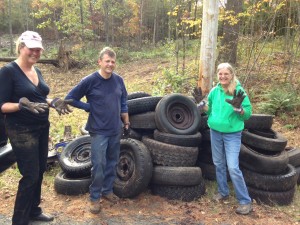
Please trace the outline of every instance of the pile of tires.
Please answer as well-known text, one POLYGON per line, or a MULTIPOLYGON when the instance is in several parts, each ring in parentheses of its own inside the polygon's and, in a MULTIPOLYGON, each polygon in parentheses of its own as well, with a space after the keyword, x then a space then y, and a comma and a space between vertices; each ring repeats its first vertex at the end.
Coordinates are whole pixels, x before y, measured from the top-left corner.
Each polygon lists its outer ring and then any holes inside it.
MULTIPOLYGON (((179 94, 174 94, 163 97, 155 97, 143 92, 135 92, 128 95, 128 104, 131 126, 131 131, 128 138, 122 138, 120 156, 117 166, 117 176, 114 185, 114 193, 120 197, 125 198, 131 198, 136 196, 150 187, 153 193, 169 199, 179 199, 185 201, 191 201, 200 197, 205 193, 205 185, 200 168, 196 166, 196 162, 198 154, 198 146, 201 141, 201 135, 199 131, 199 126, 201 117, 194 102, 189 98, 179 94)), ((91 140, 89 135, 84 135, 73 140, 62 150, 58 161, 63 171, 56 176, 54 183, 55 190, 60 194, 75 195, 86 193, 91 182, 90 177, 91 164, 90 155, 90 144, 91 140)), ((81 129, 82 134, 87 134, 83 126, 81 129)))
POLYGON ((57 193, 67 195, 78 195, 87 193, 89 191, 89 187, 91 183, 91 178, 90 174, 91 164, 90 156, 91 152, 90 150, 91 142, 91 138, 88 134, 74 139, 65 145, 58 157, 58 161, 62 171, 58 173, 55 177, 54 182, 54 188, 57 193))
POLYGON ((173 200, 192 201, 201 197, 205 192, 205 183, 202 174, 201 168, 196 165, 199 150, 198 147, 201 142, 201 134, 199 131, 201 117, 195 103, 190 98, 180 94, 171 94, 163 97, 157 104, 154 111, 147 112, 130 116, 131 123, 133 128, 144 129, 151 123, 151 129, 148 129, 148 135, 142 135, 142 141, 151 153, 152 159, 154 166, 150 187, 153 194, 173 200), (139 126, 138 128, 136 122, 136 117, 139 117, 139 126), (148 119, 140 119, 140 118, 148 115, 148 119))
MULTIPOLYGON (((273 116, 261 114, 253 114, 245 123, 245 128, 242 133, 242 142, 240 154, 240 165, 250 196, 258 202, 270 205, 289 205, 293 200, 297 183, 299 183, 299 178, 300 152, 299 148, 286 148, 287 144, 287 139, 281 134, 272 129, 273 120, 273 116)), ((203 140, 200 153, 198 159, 198 164, 202 169, 204 178, 215 180, 215 171, 211 156, 209 130, 204 124, 201 131, 202 132, 203 140)), ((228 175, 228 181, 230 178, 228 175)))
MULTIPOLYGON (((54 188, 57 193, 67 195, 78 195, 87 193, 89 191, 89 187, 91 183, 91 170, 92 166, 91 161, 91 138, 88 134, 83 136, 78 137, 69 142, 63 150, 58 158, 58 161, 62 171, 55 176, 54 183, 54 188)), ((120 155, 119 161, 117 167, 117 177, 114 186, 114 193, 120 197, 127 198, 135 197, 146 189, 151 179, 153 167, 150 153, 142 142, 134 139, 129 138, 121 140, 120 155)))
POLYGON ((287 140, 282 134, 272 129, 273 117, 269 115, 253 115, 245 125, 245 129, 242 134, 242 144, 240 158, 240 163, 249 192, 250 196, 259 202, 270 205, 289 205, 293 200, 299 175, 296 170, 295 166, 300 165, 300 152, 295 149, 294 151, 296 154, 290 157, 286 150, 287 140))

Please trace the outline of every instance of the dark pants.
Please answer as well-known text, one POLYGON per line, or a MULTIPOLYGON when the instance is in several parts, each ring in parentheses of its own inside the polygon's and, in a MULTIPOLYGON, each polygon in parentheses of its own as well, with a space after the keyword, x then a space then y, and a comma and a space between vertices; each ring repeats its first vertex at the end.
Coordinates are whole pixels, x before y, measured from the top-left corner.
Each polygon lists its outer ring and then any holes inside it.
POLYGON ((39 206, 41 199, 41 186, 43 178, 44 171, 45 173, 48 154, 49 123, 48 121, 44 124, 25 125, 7 124, 6 123, 7 133, 17 160, 18 168, 22 176, 20 180, 16 197, 13 217, 12 222, 13 225, 28 225, 30 217, 37 216, 43 212, 39 206))

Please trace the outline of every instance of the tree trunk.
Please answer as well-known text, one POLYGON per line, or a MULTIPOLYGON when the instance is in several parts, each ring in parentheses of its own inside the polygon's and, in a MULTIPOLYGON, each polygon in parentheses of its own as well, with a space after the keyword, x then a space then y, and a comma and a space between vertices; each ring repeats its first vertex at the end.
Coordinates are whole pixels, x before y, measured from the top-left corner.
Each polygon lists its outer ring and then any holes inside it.
POLYGON ((142 0, 140 0, 140 4, 139 17, 139 32, 138 37, 139 49, 142 45, 142 36, 143 20, 143 5, 144 1, 142 0))
MULTIPOLYGON (((219 53, 219 60, 217 61, 224 62, 228 62, 235 66, 237 61, 237 50, 239 33, 240 21, 234 24, 233 25, 231 21, 226 20, 224 23, 223 30, 223 39, 221 45, 221 50, 219 53)), ((236 18, 239 13, 242 12, 243 1, 241 0, 227 0, 226 8, 225 12, 226 14, 226 11, 230 13, 233 18, 236 18)))
POLYGON ((8 14, 9 18, 9 26, 10 42, 10 55, 13 55, 14 51, 13 53, 13 41, 12 26, 12 15, 11 10, 12 6, 11 1, 13 0, 10 0, 8 1, 9 5, 8 3, 9 9, 8 8, 9 16, 8 14))
POLYGON ((215 71, 216 49, 217 44, 217 40, 218 20, 219 10, 218 6, 219 0, 203 0, 203 10, 202 29, 200 55, 199 72, 198 87, 202 87, 201 88, 204 94, 208 93, 212 87, 213 76, 215 71))
POLYGON ((154 20, 153 34, 152 43, 154 45, 156 44, 156 40, 157 24, 157 12, 158 4, 158 0, 156 0, 155 5, 154 20))
POLYGON ((106 2, 105 1, 103 5, 104 7, 104 11, 105 15, 104 22, 104 28, 106 37, 105 41, 106 39, 106 45, 108 45, 109 41, 109 13, 108 9, 109 11, 108 3, 106 2))
MULTIPOLYGON (((80 14, 81 30, 81 36, 82 42, 85 42, 84 29, 84 22, 83 9, 83 5, 82 0, 80 0, 80 14)), ((82 48, 82 52, 85 53, 85 48, 82 48)))

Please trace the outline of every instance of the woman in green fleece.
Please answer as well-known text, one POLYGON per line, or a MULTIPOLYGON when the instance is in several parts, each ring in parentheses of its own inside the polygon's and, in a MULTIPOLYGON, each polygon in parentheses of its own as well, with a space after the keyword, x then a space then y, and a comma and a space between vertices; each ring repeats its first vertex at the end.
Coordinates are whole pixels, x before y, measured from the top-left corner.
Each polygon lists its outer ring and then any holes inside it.
POLYGON ((221 201, 227 199, 229 195, 229 190, 227 182, 227 174, 226 163, 229 173, 236 195, 239 205, 236 210, 236 213, 245 215, 250 213, 252 209, 251 199, 248 192, 242 173, 239 167, 239 157, 241 142, 241 134, 244 127, 244 120, 247 120, 251 116, 252 108, 250 101, 240 83, 237 79, 233 67, 228 63, 220 63, 217 68, 217 75, 219 83, 211 90, 208 96, 208 104, 203 109, 207 111, 208 117, 208 124, 210 128, 212 154, 213 160, 216 170, 216 176, 218 187, 218 191, 214 198, 215 201, 221 201))

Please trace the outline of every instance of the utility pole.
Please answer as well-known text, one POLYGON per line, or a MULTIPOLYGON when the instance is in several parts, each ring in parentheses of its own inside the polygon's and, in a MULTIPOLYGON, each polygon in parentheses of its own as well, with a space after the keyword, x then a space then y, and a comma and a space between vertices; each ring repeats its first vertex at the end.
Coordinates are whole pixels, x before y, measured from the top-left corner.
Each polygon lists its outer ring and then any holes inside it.
POLYGON ((215 72, 215 64, 217 52, 216 48, 217 46, 217 40, 218 22, 219 8, 218 6, 219 0, 203 0, 203 9, 202 28, 201 41, 199 70, 198 87, 201 87, 203 94, 207 94, 210 90, 212 86, 213 77, 215 72))

